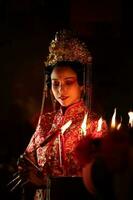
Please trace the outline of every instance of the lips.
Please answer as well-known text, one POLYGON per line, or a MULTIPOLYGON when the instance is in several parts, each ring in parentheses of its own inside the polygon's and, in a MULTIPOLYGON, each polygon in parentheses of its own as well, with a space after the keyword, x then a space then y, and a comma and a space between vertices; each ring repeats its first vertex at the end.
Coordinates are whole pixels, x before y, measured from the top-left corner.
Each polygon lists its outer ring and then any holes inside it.
POLYGON ((63 101, 67 99, 69 97, 67 96, 62 96, 58 98, 61 99, 63 101))

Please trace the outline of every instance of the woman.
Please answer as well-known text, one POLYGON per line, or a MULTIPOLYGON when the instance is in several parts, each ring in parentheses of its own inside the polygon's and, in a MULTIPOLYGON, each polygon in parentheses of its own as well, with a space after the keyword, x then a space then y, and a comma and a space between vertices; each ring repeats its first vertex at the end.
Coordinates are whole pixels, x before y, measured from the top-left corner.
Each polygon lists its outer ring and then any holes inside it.
MULTIPOLYGON (((84 137, 84 134, 88 134, 93 137, 96 132, 98 119, 94 113, 90 112, 89 108, 85 104, 85 99, 89 100, 88 90, 89 84, 88 86, 89 81, 87 76, 90 69, 92 58, 84 43, 82 43, 74 36, 70 32, 63 31, 56 33, 55 39, 51 43, 49 49, 49 55, 45 64, 45 70, 47 91, 50 90, 52 97, 60 106, 58 110, 54 109, 54 111, 50 113, 45 114, 41 113, 37 127, 35 132, 32 137, 28 146, 25 152, 26 157, 36 165, 39 170, 41 175, 37 175, 36 171, 36 167, 30 166, 28 177, 31 182, 39 187, 43 187, 45 188, 48 183, 47 177, 81 177, 82 173, 82 167, 75 154, 75 149, 80 140, 84 137), (82 125, 86 115, 87 117, 85 132, 81 129, 82 125)), ((38 189, 35 195, 35 200, 44 199, 45 193, 42 189, 38 189)))

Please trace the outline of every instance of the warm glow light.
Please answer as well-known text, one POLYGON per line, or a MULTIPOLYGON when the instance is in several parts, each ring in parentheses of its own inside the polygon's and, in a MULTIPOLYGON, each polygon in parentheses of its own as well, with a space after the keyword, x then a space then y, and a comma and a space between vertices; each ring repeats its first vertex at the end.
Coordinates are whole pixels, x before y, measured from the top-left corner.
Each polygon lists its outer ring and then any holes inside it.
POLYGON ((117 130, 119 130, 121 126, 121 124, 120 122, 117 126, 117 130))
POLYGON ((86 135, 86 132, 87 120, 88 113, 86 113, 83 120, 81 127, 81 131, 82 130, 84 135, 86 135))
POLYGON ((128 111, 129 119, 129 123, 132 128, 133 126, 133 112, 131 110, 129 113, 128 111))
POLYGON ((72 122, 72 120, 69 120, 68 122, 61 127, 61 133, 63 134, 66 130, 67 129, 68 129, 72 122))
POLYGON ((113 114, 111 123, 111 127, 114 128, 116 127, 116 107, 114 110, 114 114, 113 114))
POLYGON ((102 130, 102 122, 103 124, 102 116, 98 121, 97 133, 98 132, 102 130))
POLYGON ((121 126, 122 119, 121 117, 121 122, 118 124, 116 129, 119 130, 121 126))

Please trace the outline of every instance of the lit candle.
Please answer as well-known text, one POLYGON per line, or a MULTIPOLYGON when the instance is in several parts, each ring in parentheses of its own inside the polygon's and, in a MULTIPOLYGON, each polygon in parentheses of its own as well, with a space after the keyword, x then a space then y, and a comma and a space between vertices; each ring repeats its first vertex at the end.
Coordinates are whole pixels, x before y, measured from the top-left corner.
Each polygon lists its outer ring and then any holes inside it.
POLYGON ((81 127, 81 130, 83 134, 84 137, 86 134, 87 120, 88 113, 86 113, 83 120, 81 127))
POLYGON ((102 130, 102 121, 103 123, 102 116, 98 121, 97 133, 98 132, 102 130))
POLYGON ((121 128, 122 118, 121 116, 121 122, 117 125, 116 129, 119 130, 121 128))
POLYGON ((133 128, 133 112, 131 110, 129 113, 128 111, 129 119, 129 126, 133 128))
POLYGON ((98 138, 102 136, 103 132, 102 131, 102 127, 103 121, 102 117, 100 117, 97 123, 97 128, 95 132, 93 133, 94 137, 98 138))
POLYGON ((116 124, 116 109, 115 107, 114 111, 111 122, 111 127, 114 131, 114 128, 116 130, 120 130, 122 120, 122 116, 121 118, 121 122, 118 124, 116 124))
POLYGON ((133 145, 133 112, 131 111, 129 112, 128 113, 129 117, 128 130, 129 135, 130 139, 130 141, 133 145))
POLYGON ((111 128, 116 128, 116 109, 115 107, 114 112, 112 118, 111 124, 111 128))
POLYGON ((68 129, 72 123, 72 120, 69 120, 68 122, 61 127, 61 131, 62 135, 63 135, 67 128, 68 129))

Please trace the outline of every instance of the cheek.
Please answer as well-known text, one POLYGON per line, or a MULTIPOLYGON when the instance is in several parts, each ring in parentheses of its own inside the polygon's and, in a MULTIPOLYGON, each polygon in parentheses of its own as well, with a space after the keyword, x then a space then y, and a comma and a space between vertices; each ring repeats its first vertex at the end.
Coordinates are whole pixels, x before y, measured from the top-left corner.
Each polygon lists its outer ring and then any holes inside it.
POLYGON ((56 89, 52 87, 51 90, 54 95, 56 95, 57 91, 56 89))
POLYGON ((71 93, 71 95, 79 97, 81 95, 81 91, 78 86, 74 87, 76 86, 69 88, 68 91, 70 95, 71 93))
POLYGON ((81 87, 80 89, 79 85, 76 90, 77 96, 79 96, 80 97, 82 93, 81 87))

